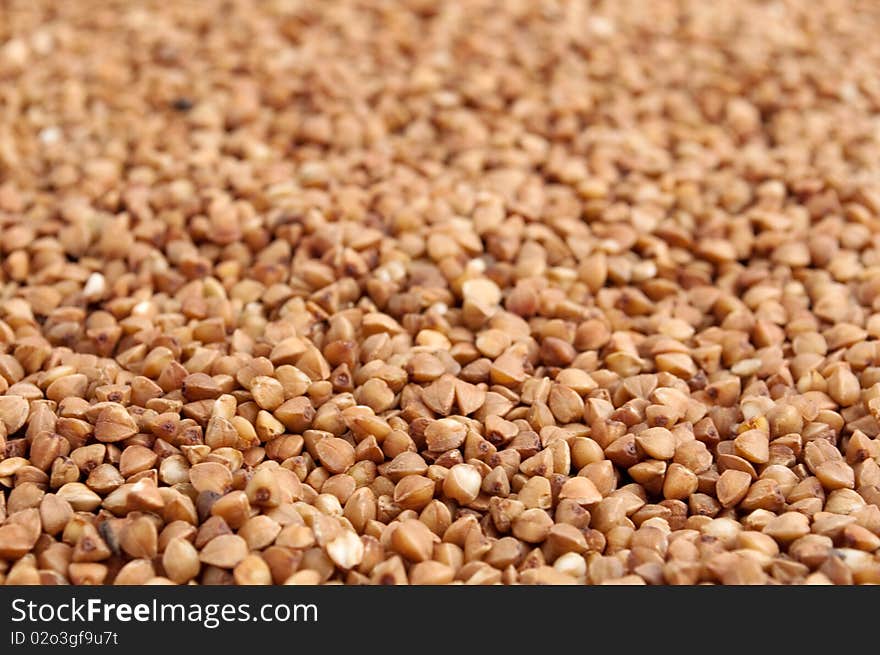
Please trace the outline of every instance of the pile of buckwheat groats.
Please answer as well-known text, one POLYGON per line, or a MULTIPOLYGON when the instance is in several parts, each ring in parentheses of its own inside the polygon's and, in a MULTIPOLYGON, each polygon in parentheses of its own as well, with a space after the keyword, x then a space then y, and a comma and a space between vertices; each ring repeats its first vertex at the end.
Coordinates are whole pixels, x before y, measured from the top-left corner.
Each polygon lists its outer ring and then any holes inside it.
POLYGON ((163 2, 12 0, 0 5, 0 577, 7 584, 621 583, 880 583, 880 39, 880 7, 873 1, 650 0, 644 1, 423 0, 163 2))

